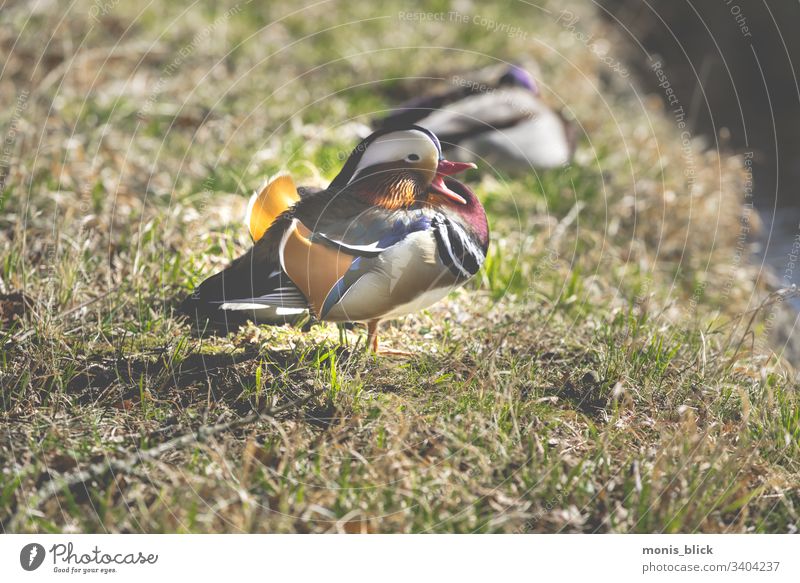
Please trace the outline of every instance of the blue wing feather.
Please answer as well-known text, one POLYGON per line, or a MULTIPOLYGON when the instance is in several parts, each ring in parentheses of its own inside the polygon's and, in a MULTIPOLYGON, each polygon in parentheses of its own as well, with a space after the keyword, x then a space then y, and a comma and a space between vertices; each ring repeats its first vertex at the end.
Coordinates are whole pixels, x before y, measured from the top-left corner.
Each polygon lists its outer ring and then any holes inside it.
POLYGON ((364 274, 357 274, 361 266, 361 258, 376 258, 382 253, 406 239, 410 234, 431 229, 432 222, 430 217, 418 212, 409 222, 408 217, 395 220, 388 229, 383 231, 378 239, 365 244, 359 241, 352 243, 334 239, 320 233, 319 239, 343 252, 356 256, 347 272, 340 278, 327 295, 319 317, 324 318, 329 311, 341 300, 347 292, 364 274))
POLYGON ((431 218, 419 212, 410 220, 406 217, 397 219, 389 225, 385 222, 380 225, 381 229, 367 229, 360 233, 345 232, 345 236, 338 237, 319 232, 312 235, 312 240, 318 241, 352 255, 364 257, 376 257, 394 245, 402 241, 409 235, 416 232, 431 229, 431 218))

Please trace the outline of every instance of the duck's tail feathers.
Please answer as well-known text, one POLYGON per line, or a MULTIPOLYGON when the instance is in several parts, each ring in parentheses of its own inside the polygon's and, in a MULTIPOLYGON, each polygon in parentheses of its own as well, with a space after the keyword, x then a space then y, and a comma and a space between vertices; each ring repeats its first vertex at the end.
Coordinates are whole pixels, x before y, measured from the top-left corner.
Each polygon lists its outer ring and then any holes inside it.
POLYGON ((292 323, 303 317, 308 307, 306 299, 279 266, 270 271, 268 262, 259 260, 255 248, 236 261, 228 268, 210 277, 200 284, 182 303, 180 309, 200 329, 231 331, 248 320, 258 323, 277 324, 292 323))
POLYGON ((261 239, 277 217, 290 208, 301 198, 291 176, 287 174, 279 174, 271 179, 258 191, 251 196, 248 206, 245 221, 254 243, 261 239))
POLYGON ((308 310, 299 308, 285 308, 255 303, 234 302, 219 304, 208 303, 203 301, 195 295, 190 295, 180 305, 179 312, 188 319, 194 329, 203 335, 224 335, 236 331, 248 321, 253 323, 274 325, 293 324, 307 318, 308 310))

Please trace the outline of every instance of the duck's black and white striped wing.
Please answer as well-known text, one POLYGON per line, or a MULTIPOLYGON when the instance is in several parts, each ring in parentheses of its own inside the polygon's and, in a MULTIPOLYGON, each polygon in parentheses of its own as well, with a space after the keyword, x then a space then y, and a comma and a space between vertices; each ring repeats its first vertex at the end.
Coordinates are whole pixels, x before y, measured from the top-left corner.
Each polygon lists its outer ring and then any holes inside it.
POLYGON ((485 259, 485 253, 472 239, 461 224, 443 215, 436 215, 432 221, 432 228, 436 242, 439 258, 457 278, 460 281, 465 281, 475 275, 480 269, 485 259))

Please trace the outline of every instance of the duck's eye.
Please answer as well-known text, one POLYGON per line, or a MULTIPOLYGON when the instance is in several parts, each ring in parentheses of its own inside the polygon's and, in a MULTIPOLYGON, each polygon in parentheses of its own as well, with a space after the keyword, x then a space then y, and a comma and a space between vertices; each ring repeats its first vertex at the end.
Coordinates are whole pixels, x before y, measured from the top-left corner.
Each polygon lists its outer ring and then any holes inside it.
POLYGON ((407 158, 408 161, 416 161, 420 160, 420 156, 412 153, 407 158))

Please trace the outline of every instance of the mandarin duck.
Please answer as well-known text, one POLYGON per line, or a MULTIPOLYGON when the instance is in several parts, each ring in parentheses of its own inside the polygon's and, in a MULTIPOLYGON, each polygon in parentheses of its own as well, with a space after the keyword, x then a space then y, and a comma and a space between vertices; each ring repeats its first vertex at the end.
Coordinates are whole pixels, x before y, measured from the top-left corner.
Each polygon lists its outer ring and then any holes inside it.
POLYGON ((445 160, 437 137, 429 130, 412 125, 405 128, 375 131, 355 148, 339 173, 325 190, 298 189, 289 175, 278 175, 251 199, 246 220, 255 245, 226 269, 207 279, 184 301, 183 310, 194 317, 205 318, 218 325, 227 322, 230 315, 243 312, 259 323, 281 323, 307 310, 320 321, 368 323, 367 345, 378 352, 378 322, 427 308, 475 275, 485 260, 490 237, 487 218, 481 203, 469 188, 451 176, 476 165, 445 160))
POLYGON ((474 161, 483 160, 504 171, 517 173, 563 166, 571 161, 575 148, 575 126, 565 120, 561 113, 552 109, 542 100, 539 88, 532 76, 523 68, 514 65, 488 68, 469 75, 452 77, 452 87, 410 100, 399 107, 385 118, 374 123, 375 128, 390 128, 413 123, 428 129, 438 136, 449 156, 462 161, 474 161))

